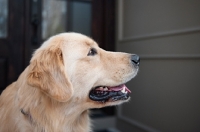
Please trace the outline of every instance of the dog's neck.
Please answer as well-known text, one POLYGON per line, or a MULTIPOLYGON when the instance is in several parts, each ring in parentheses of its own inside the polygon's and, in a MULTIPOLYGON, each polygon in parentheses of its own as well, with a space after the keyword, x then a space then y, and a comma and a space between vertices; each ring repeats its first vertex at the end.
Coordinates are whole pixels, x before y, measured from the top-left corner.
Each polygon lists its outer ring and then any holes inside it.
MULTIPOLYGON (((68 103, 58 102, 49 98, 50 97, 43 95, 39 97, 42 97, 38 99, 34 98, 34 94, 43 94, 36 88, 31 88, 29 89, 33 89, 32 93, 32 97, 30 93, 29 99, 31 100, 28 102, 33 102, 33 104, 23 104, 23 106, 20 106, 20 114, 25 117, 31 126, 36 126, 43 130, 47 128, 46 126, 52 126, 49 128, 53 130, 45 130, 48 131, 62 131, 64 129, 68 130, 70 132, 76 132, 80 131, 84 132, 89 131, 90 125, 90 123, 88 115, 88 109, 84 109, 80 108, 81 104, 78 104, 75 102, 68 103), (77 126, 73 128, 70 127, 73 126, 77 126), (85 126, 85 128, 82 127, 85 126)), ((20 99, 22 103, 24 99, 23 97, 20 99)))

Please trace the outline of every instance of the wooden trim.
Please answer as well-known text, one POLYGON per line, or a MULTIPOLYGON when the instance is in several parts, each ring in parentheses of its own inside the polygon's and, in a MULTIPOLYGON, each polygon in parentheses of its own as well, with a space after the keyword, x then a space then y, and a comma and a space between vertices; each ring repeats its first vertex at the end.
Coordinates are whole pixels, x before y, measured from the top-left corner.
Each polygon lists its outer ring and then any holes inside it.
POLYGON ((96 1, 92 1, 92 36, 95 41, 97 41, 97 43, 98 43, 100 47, 104 47, 104 34, 103 36, 104 30, 104 0, 94 0, 96 1))
POLYGON ((105 34, 104 32, 105 38, 105 45, 104 45, 106 50, 113 51, 115 50, 115 24, 116 20, 115 19, 115 0, 107 0, 105 4, 105 11, 106 9, 105 16, 105 34))
POLYGON ((97 41, 98 42, 100 47, 106 50, 110 50, 111 51, 115 50, 115 0, 96 0, 92 1, 92 35, 93 39, 97 41))

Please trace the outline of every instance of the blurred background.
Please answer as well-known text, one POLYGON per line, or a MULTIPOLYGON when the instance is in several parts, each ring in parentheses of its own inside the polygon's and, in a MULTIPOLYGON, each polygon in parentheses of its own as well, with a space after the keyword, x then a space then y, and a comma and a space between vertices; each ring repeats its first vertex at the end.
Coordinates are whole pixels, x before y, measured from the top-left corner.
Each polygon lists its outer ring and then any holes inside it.
POLYGON ((120 106, 101 109, 92 109, 91 116, 93 121, 95 132, 200 132, 200 14, 200 0, 164 0, 160 1, 156 0, 147 1, 135 0, 19 0, 15 1, 7 0, 0 0, 0 91, 4 90, 6 86, 17 79, 19 75, 28 64, 34 50, 40 46, 47 38, 55 34, 68 31, 78 32, 90 36, 99 43, 100 47, 110 51, 120 51, 138 54, 141 58, 140 70, 138 76, 126 85, 132 91, 131 96, 131 101, 120 106))

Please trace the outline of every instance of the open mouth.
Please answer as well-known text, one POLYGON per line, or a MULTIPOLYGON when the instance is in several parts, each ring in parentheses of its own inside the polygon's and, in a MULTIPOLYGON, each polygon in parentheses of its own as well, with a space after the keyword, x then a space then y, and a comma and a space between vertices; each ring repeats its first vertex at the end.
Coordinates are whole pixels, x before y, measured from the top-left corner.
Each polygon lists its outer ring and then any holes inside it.
POLYGON ((112 101, 110 102, 121 100, 127 100, 129 97, 129 93, 131 93, 131 91, 124 85, 126 84, 122 84, 122 85, 112 87, 104 86, 100 86, 96 87, 90 91, 89 98, 94 101, 98 101, 103 102, 112 101))

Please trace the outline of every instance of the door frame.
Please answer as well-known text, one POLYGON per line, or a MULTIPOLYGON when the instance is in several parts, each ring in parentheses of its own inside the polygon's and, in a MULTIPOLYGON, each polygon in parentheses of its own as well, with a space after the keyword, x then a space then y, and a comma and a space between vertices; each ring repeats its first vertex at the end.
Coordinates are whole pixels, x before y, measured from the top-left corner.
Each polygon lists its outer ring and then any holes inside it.
POLYGON ((100 47, 106 50, 113 51, 115 50, 115 19, 116 21, 115 14, 115 7, 116 1, 114 0, 93 0, 92 3, 92 36, 94 40, 98 42, 100 47))
POLYGON ((14 1, 8 0, 7 8, 8 8, 7 28, 7 36, 4 38, 0 38, 0 59, 1 75, 0 82, 1 80, 0 88, 0 92, 4 90, 6 86, 16 80, 21 72, 23 71, 24 67, 24 41, 24 11, 25 13, 24 4, 24 0, 20 0, 14 1))

